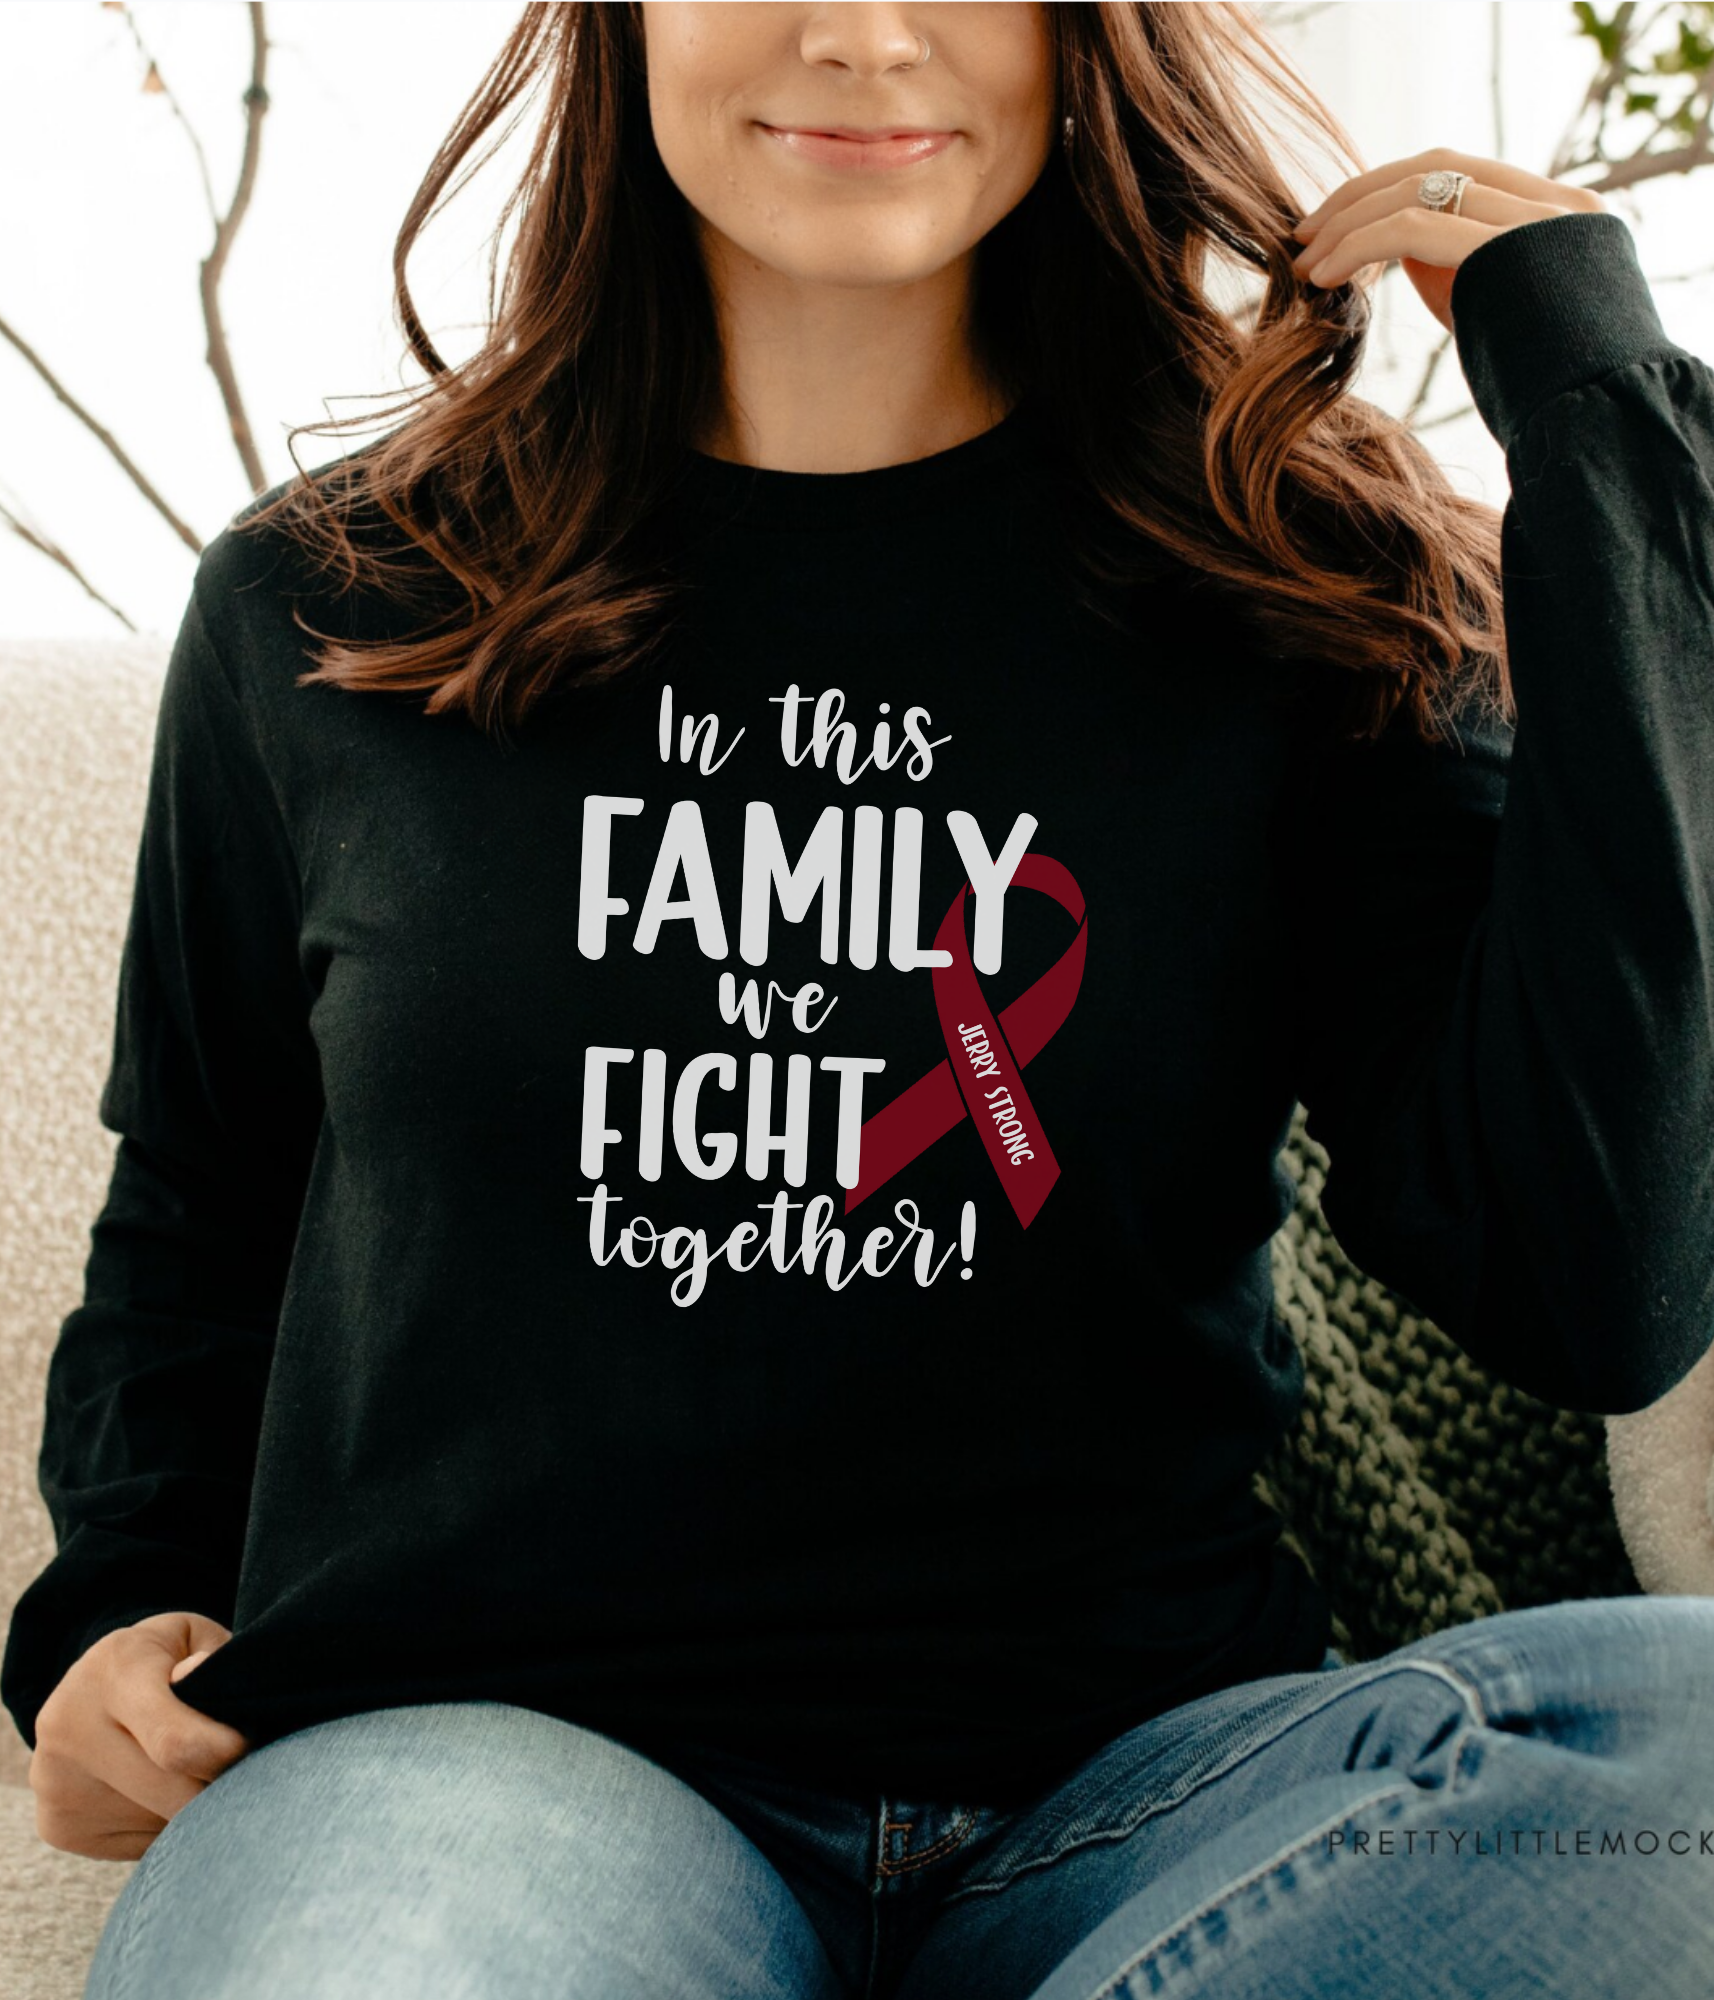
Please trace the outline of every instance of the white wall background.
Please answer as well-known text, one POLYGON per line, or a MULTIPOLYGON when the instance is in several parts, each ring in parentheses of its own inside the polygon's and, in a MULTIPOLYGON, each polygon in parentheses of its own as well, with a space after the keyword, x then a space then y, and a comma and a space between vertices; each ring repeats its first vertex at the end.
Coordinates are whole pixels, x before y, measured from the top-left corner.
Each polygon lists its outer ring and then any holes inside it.
MULTIPOLYGON (((0 12, 0 311, 123 442, 205 540, 249 497, 204 353, 196 273, 212 237, 192 152, 164 96, 141 91, 142 65, 123 14, 89 0, 11 0, 0 12)), ((287 476, 286 426, 364 407, 364 397, 407 379, 390 318, 390 253, 399 220, 430 156, 517 14, 490 0, 272 0, 270 94, 258 188, 222 290, 229 335, 269 479, 287 476)), ((1374 164, 1442 143, 1542 171, 1589 74, 1588 45, 1575 38, 1563 0, 1346 0, 1281 35, 1289 52, 1374 164), (1503 144, 1496 142, 1488 67, 1496 11, 1504 50, 1503 144)), ((95 584, 146 631, 176 629, 195 560, 10 346, 0 342, 0 500, 69 549, 95 584)), ((239 0, 140 0, 134 18, 202 140, 223 206, 237 173, 250 32, 239 0)), ((1714 355, 1714 279, 1670 280, 1714 259, 1714 169, 1650 185, 1617 206, 1633 227, 1670 334, 1699 353, 1714 355)), ((484 239, 504 190, 504 161, 432 226, 412 267, 419 308, 446 353, 464 354, 484 305, 484 239)), ((0 635, 113 633, 116 621, 51 563, 0 528, 0 635)), ((1398 271, 1386 278, 1363 393, 1401 409, 1441 331, 1398 271)), ((1477 418, 1426 434, 1461 486, 1498 504, 1504 498, 1504 465, 1477 418)), ((1466 401, 1455 358, 1438 377, 1433 409, 1466 401)), ((349 445, 320 435, 299 440, 300 459, 314 465, 349 445)))

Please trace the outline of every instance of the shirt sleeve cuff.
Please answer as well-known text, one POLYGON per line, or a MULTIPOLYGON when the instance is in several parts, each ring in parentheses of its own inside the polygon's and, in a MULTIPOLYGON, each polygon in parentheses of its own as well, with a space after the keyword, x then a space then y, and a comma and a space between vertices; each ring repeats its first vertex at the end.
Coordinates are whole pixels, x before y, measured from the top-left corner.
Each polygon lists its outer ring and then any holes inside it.
POLYGON ((1450 303, 1459 360, 1478 411, 1497 440, 1508 452, 1532 415, 1551 398, 1636 361, 1683 353, 1665 334, 1628 225, 1613 212, 1577 210, 1516 225, 1479 244, 1455 271, 1450 303))

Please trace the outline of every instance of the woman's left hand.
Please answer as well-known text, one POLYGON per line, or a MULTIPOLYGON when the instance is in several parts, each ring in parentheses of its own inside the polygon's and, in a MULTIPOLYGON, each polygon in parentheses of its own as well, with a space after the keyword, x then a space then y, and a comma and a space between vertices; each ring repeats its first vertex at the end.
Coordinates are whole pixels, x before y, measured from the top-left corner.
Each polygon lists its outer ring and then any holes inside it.
POLYGON ((1306 245, 1291 267, 1309 282, 1327 287, 1348 282, 1362 269, 1398 259, 1431 313, 1451 332, 1450 300, 1455 273, 1464 259, 1479 244, 1518 225, 1565 212, 1605 210, 1607 203, 1593 192, 1547 179, 1506 163, 1436 147, 1349 178, 1295 226, 1291 235, 1306 245), (1417 197, 1422 176, 1440 169, 1469 175, 1459 214, 1426 208, 1417 197))

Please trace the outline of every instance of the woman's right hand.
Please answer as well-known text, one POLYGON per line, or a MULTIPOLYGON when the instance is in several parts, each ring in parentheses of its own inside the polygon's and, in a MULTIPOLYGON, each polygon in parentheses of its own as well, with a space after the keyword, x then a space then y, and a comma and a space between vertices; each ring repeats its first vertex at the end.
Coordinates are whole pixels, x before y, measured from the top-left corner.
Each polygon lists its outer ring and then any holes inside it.
POLYGON ((39 1711, 29 1779, 37 1800, 37 1834, 52 1847, 94 1859, 135 1860, 145 1851, 173 1815, 253 1746, 238 1731, 201 1713, 173 1693, 173 1684, 232 1636, 228 1628, 199 1613, 159 1613, 109 1633, 89 1646, 62 1678, 39 1711))

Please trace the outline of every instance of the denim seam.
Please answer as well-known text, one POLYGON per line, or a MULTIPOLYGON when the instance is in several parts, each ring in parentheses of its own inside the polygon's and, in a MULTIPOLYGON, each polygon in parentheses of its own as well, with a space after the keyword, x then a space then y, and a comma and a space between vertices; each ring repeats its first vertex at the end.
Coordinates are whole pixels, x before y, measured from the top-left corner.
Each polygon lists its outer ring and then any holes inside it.
POLYGON ((967 1836, 977 1817, 975 1808, 962 1808, 960 1816, 951 1829, 928 1848, 913 1852, 909 1846, 908 1835, 914 1822, 888 1819, 883 1824, 877 1874, 882 1878, 899 1875, 931 1862, 962 1843, 967 1836), (895 1829, 903 1830, 907 1837, 904 1857, 896 1863, 889 1858, 886 1849, 886 1834, 895 1829))
POLYGON ((861 2000, 874 2000, 875 1986, 881 1958, 881 1865, 885 1858, 887 1807, 883 1798, 877 1805, 875 1817, 875 1852, 876 1872, 869 1886, 870 1932, 868 1959, 864 1972, 861 2000))
MULTIPOLYGON (((137 1962, 136 1944, 148 1921, 156 1883, 161 1872, 158 1866, 144 1871, 142 1882, 136 1884, 136 1895, 123 1917, 123 1936, 114 1936, 115 1970, 110 1992, 112 2000, 128 2000, 135 1990, 132 1974, 137 1962)), ((167 1829, 163 1825, 138 1863, 139 1868, 167 1829)), ((129 1878, 120 1893, 132 1885, 129 1878)))
POLYGON ((1237 1893, 1303 1851, 1336 1826, 1373 1804, 1411 1795, 1417 1788, 1410 1784, 1380 1790, 1333 1813, 1305 1835, 1294 1837, 1267 1859, 1224 1886, 1152 1938, 1088 1996, 1088 2000, 1112 2000, 1124 1982, 1171 1941, 1237 1893))
POLYGON ((1296 1715, 1280 1729, 1243 1744, 1199 1775, 1189 1786, 1167 1797, 1146 1802, 1116 1822, 1076 1831, 1048 1853, 1028 1856, 1001 1877, 956 1885, 942 1901, 949 1904, 966 1895, 997 1892, 1024 1873, 1053 1865, 1083 1847, 1129 1836, 1147 1820, 1182 1803, 1195 1793, 1305 1722, 1356 1687, 1365 1687, 1385 1675, 1403 1670, 1426 1672, 1450 1684, 1469 1708, 1478 1726, 1488 1727, 1488 1718, 1478 1690, 1468 1677, 1439 1660, 1427 1658, 1375 1663, 1375 1671, 1364 1679, 1345 1682, 1340 1688, 1327 1690, 1323 1698, 1296 1715))

